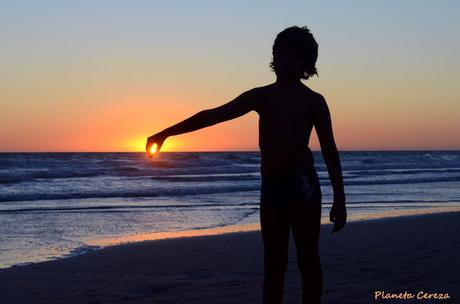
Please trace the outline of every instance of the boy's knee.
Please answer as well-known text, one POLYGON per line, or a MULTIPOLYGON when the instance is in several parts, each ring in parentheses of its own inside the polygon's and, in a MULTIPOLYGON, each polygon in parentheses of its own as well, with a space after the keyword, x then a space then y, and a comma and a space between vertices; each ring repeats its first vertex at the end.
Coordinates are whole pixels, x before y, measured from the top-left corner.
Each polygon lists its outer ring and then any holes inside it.
POLYGON ((320 268, 321 266, 319 254, 312 253, 310 254, 304 255, 300 257, 298 257, 297 262, 298 266, 301 270, 305 269, 306 270, 312 270, 320 268))
POLYGON ((288 258, 273 256, 267 256, 265 259, 265 265, 267 269, 273 272, 285 272, 287 268, 288 264, 288 258))

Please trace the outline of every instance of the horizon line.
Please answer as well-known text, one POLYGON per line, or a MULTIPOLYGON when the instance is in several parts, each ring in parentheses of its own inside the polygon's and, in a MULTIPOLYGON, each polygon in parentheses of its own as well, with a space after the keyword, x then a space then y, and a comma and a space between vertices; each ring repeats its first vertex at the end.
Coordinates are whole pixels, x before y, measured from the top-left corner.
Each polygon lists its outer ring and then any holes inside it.
MULTIPOLYGON (((337 151, 341 152, 425 152, 429 151, 442 152, 460 152, 460 149, 345 149, 337 151)), ((0 154, 15 153, 78 153, 147 153, 142 151, 0 151, 0 154)), ((231 152, 236 153, 251 153, 262 152, 259 150, 210 150, 205 150, 201 151, 160 151, 160 153, 227 153, 231 152)), ((311 149, 312 152, 322 152, 322 149, 311 149)))

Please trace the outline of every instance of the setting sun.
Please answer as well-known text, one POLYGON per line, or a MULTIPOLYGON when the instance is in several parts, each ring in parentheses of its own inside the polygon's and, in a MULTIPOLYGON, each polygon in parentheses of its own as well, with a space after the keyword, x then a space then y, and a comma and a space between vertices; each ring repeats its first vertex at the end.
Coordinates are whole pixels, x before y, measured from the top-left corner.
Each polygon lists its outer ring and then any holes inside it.
POLYGON ((154 143, 151 148, 149 152, 152 154, 155 154, 157 151, 157 145, 158 144, 154 143))
MULTIPOLYGON (((147 139, 148 136, 141 136, 128 140, 127 139, 125 146, 126 150, 129 150, 135 152, 145 152, 145 150, 147 139)), ((181 146, 180 141, 177 140, 177 138, 167 138, 169 139, 165 140, 162 146, 160 151, 163 152, 170 152, 175 151, 181 146)), ((152 154, 159 152, 158 150, 157 152, 157 144, 154 144, 151 148, 149 152, 152 154)))

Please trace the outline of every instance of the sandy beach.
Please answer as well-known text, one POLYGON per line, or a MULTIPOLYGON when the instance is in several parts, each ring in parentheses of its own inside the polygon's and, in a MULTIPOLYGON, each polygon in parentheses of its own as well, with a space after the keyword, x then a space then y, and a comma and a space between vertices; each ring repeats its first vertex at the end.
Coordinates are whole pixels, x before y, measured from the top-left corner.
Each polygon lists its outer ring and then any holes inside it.
MULTIPOLYGON (((260 231, 248 232, 150 241, 114 246, 79 256, 0 270, 0 303, 214 303, 261 303, 263 247, 260 231)), ((330 234, 332 226, 328 224, 322 226, 320 246, 324 276, 323 303, 458 303, 460 296, 460 285, 458 281, 458 270, 460 266, 460 212, 407 216, 352 222, 348 223, 344 230, 336 234, 330 234), (375 299, 375 291, 388 295, 405 292, 413 295, 413 299, 375 299), (426 295, 438 293, 450 298, 425 300, 417 299, 421 292, 426 295)), ((300 275, 297 270, 294 246, 291 238, 289 266, 286 274, 285 303, 301 303, 300 275)))

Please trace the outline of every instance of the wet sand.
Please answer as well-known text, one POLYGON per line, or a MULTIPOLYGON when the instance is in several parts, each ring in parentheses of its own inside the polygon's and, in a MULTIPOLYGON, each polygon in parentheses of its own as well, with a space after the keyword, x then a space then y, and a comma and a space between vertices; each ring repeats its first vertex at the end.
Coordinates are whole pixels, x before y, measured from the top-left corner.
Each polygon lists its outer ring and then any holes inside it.
MULTIPOLYGON (((0 303, 214 303, 261 303, 263 271, 263 246, 260 231, 253 231, 209 236, 204 236, 148 241, 108 247, 104 249, 79 256, 0 270, 0 303)), ((457 276, 460 265, 460 212, 407 216, 351 222, 339 233, 331 234, 332 225, 322 225, 320 247, 324 276, 323 303, 388 303, 458 303, 460 299, 460 284, 457 276), (373 298, 379 290, 388 295, 399 293, 413 293, 414 298, 405 300, 373 298), (419 292, 448 294, 450 299, 444 300, 436 299, 426 300, 416 299, 419 292)), ((301 281, 296 265, 294 245, 291 237, 289 266, 286 274, 285 303, 301 303, 301 281)))

